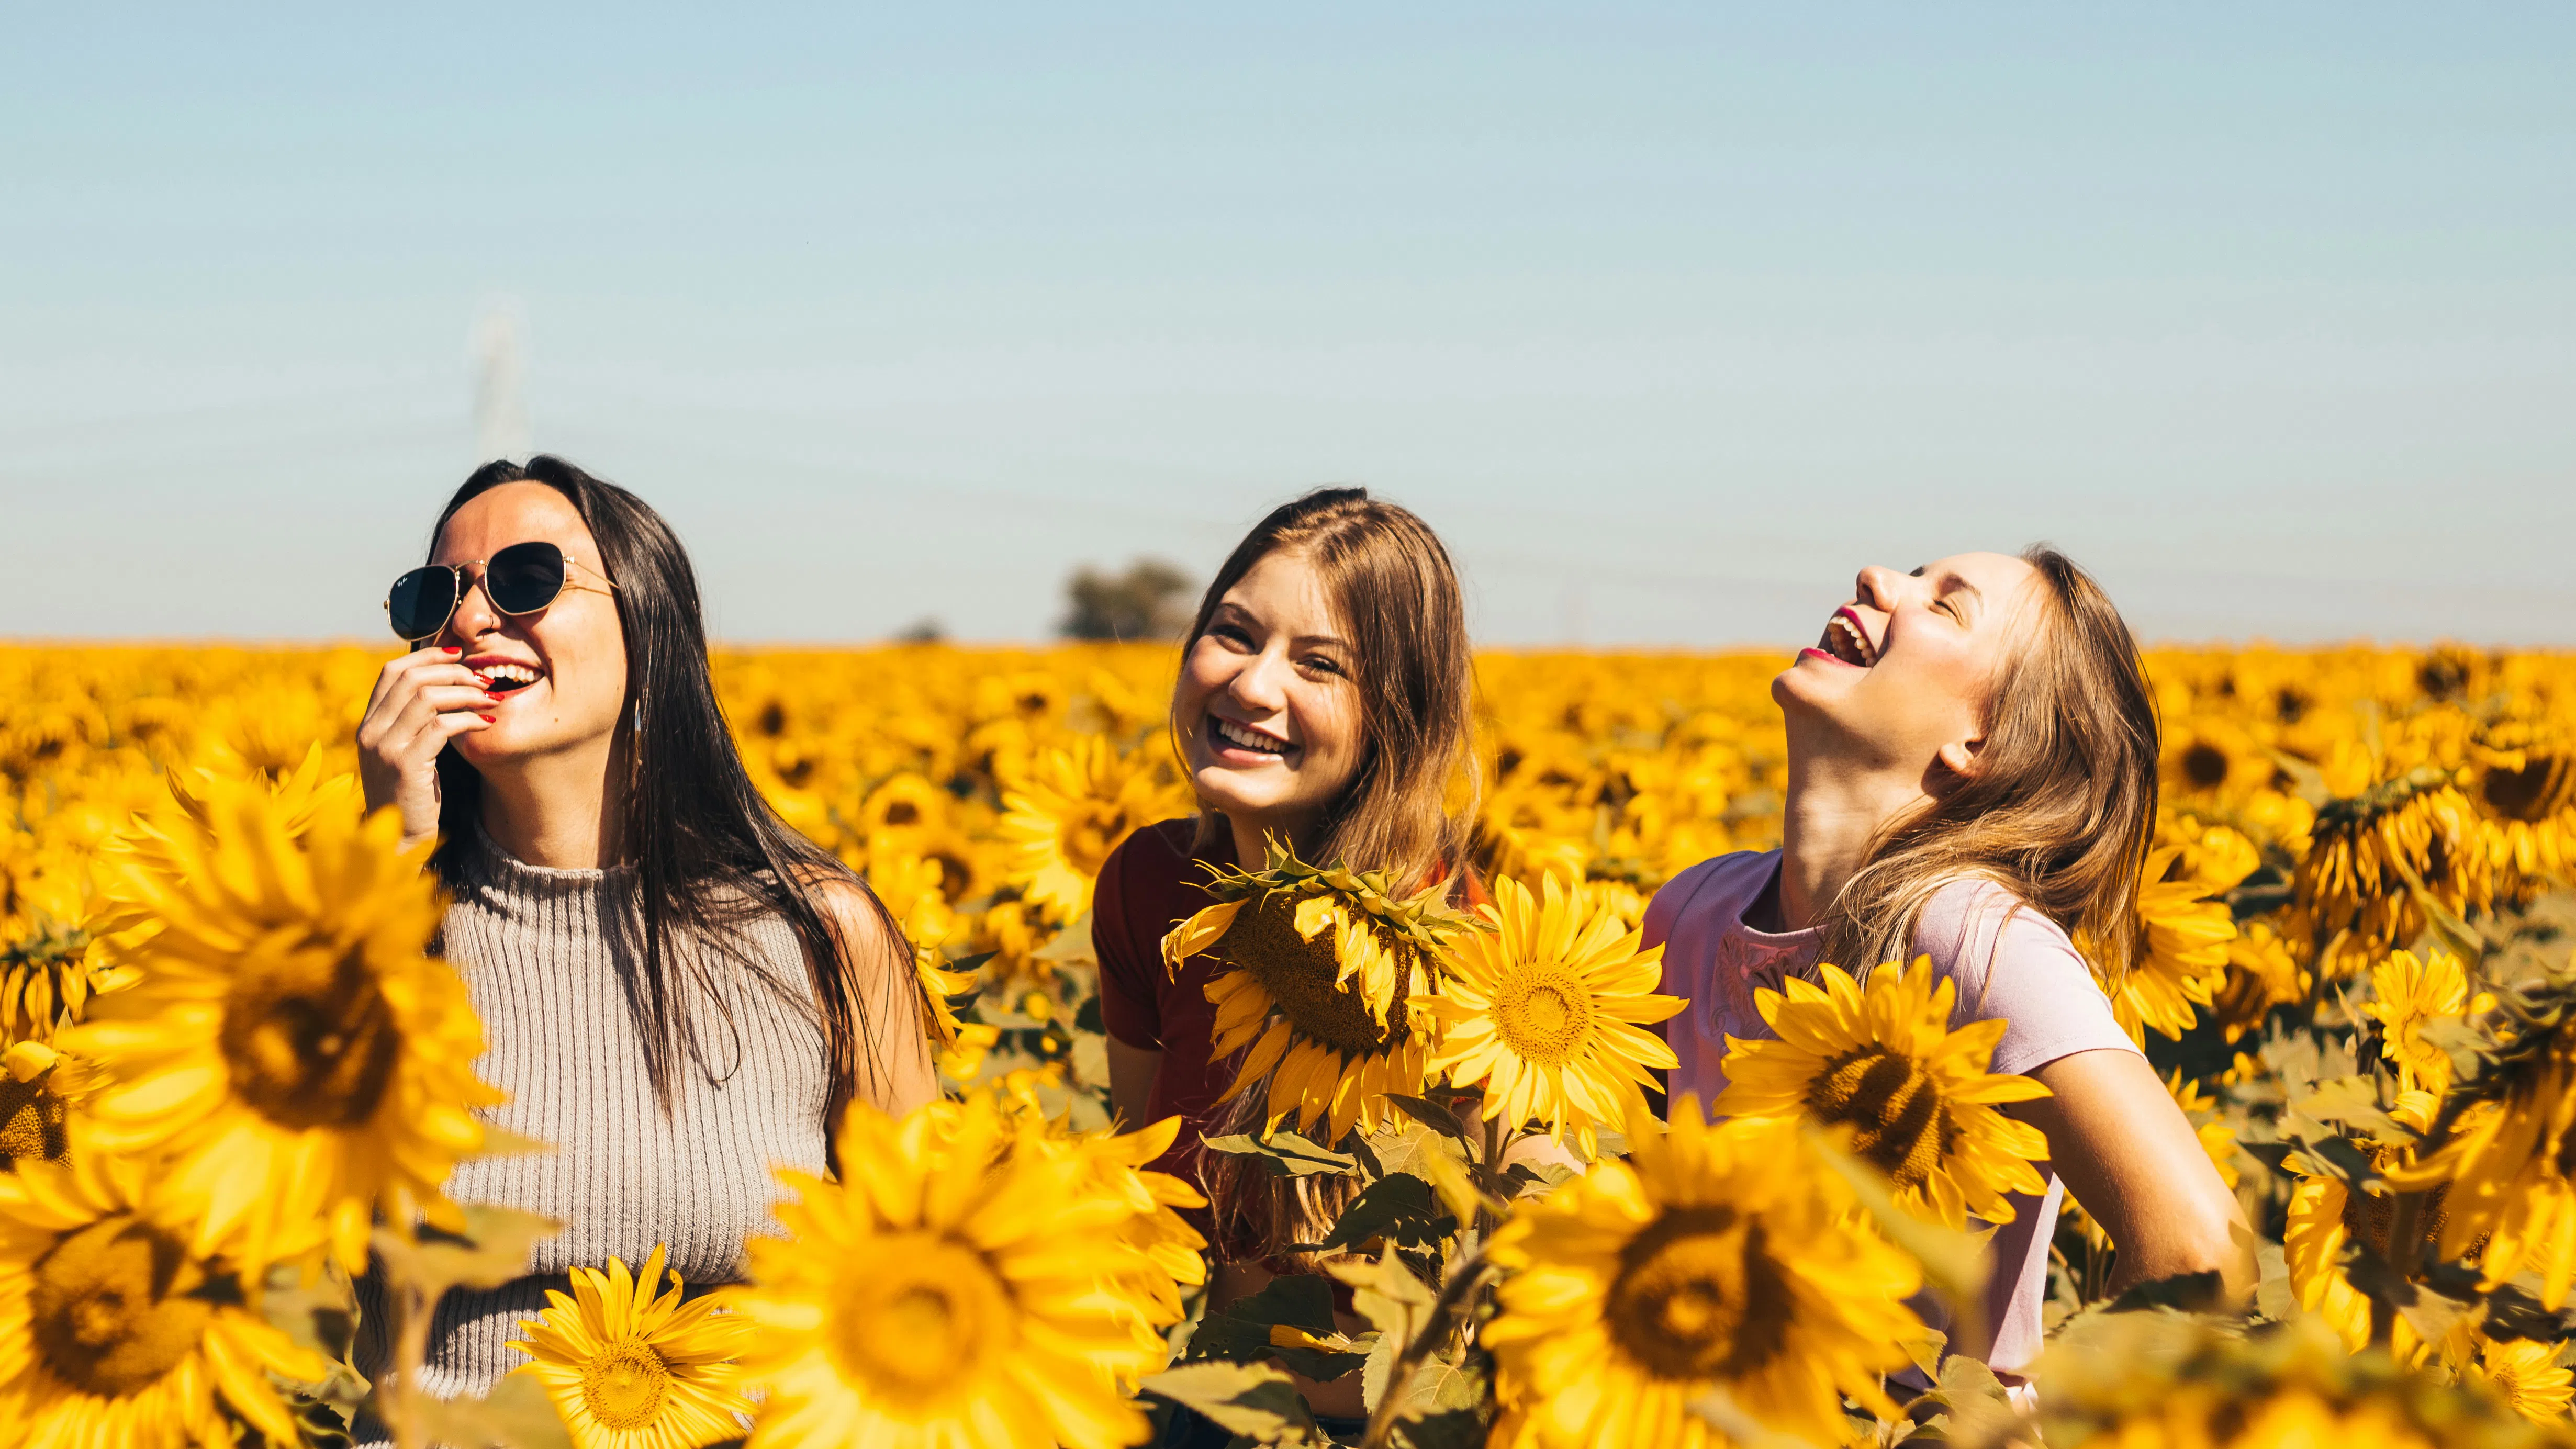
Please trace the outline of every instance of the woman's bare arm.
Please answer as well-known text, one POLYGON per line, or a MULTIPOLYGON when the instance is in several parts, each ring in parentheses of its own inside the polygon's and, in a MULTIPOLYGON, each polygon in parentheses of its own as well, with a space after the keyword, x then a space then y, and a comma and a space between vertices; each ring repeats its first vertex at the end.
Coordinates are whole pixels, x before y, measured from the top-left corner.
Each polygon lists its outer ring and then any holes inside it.
POLYGON ((2211 1163, 2188 1120, 2142 1056, 2119 1050, 2088 1050, 2059 1058, 2029 1074, 2052 1090, 2052 1097, 2014 1104, 2005 1110, 2039 1127, 2048 1140, 2054 1169, 2074 1197, 2106 1231, 2119 1251, 2109 1287, 2114 1295, 2132 1285, 2192 1273, 2218 1271, 2232 1297, 2249 1293, 2256 1278, 2242 1209, 2211 1163))
POLYGON ((860 1044, 863 1060, 854 1087, 858 1098, 898 1118, 941 1095, 931 1048, 926 1005, 908 944, 889 931, 875 904, 856 887, 842 885, 826 889, 823 899, 843 942, 869 1039, 860 1044))
POLYGON ((1120 1132, 1132 1132, 1150 1124, 1147 1119, 1151 1088, 1163 1057, 1161 1050, 1134 1047, 1111 1034, 1106 1037, 1111 1105, 1120 1132))

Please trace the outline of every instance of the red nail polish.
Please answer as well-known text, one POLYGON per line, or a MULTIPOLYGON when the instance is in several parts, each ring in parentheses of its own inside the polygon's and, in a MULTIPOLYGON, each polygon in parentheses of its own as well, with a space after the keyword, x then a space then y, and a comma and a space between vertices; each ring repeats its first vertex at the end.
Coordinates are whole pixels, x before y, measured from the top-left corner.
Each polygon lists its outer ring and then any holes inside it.
POLYGON ((462 651, 461 647, 449 646, 442 646, 445 652, 452 655, 461 655, 462 651))
POLYGON ((486 722, 496 722, 496 716, 491 713, 479 714, 479 718, 486 722))
POLYGON ((497 701, 502 697, 495 691, 485 690, 485 696, 488 700, 497 701))

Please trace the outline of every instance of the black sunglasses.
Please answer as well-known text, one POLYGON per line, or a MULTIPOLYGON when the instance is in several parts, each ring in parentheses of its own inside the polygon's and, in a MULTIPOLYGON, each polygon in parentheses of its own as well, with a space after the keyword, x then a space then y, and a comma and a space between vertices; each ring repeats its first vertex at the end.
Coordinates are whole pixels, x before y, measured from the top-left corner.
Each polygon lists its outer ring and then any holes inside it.
MULTIPOLYGON (((555 601, 566 585, 569 566, 578 562, 552 542, 532 541, 505 546, 487 560, 457 565, 432 565, 410 570, 395 579, 384 605, 395 634, 412 643, 440 633, 471 587, 466 570, 481 565, 483 586, 494 610, 505 615, 522 615, 542 610, 555 601)), ((602 577, 612 590, 616 584, 602 577)))

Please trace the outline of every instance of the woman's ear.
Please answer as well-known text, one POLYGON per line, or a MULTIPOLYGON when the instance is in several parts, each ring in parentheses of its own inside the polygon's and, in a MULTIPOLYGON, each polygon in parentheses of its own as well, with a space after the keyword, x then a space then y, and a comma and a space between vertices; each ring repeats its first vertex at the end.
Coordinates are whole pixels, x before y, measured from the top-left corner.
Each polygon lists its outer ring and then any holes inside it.
POLYGON ((1926 792, 1938 797, 1976 777, 1986 739, 1980 736, 1948 743, 1938 749, 1926 792))

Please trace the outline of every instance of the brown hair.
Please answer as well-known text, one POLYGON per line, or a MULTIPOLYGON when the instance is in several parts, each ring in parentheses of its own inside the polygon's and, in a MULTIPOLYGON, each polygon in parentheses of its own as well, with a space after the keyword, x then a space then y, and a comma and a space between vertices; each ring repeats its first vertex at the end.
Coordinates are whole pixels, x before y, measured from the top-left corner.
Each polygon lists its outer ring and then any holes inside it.
MULTIPOLYGON (((1317 489, 1271 511, 1235 548, 1208 586, 1182 647, 1184 659, 1206 633, 1224 596, 1265 557, 1286 550, 1311 559, 1352 648, 1364 739, 1361 763, 1339 798, 1322 815, 1314 841, 1296 843, 1309 862, 1387 871, 1400 891, 1413 891, 1447 871, 1459 882, 1479 774, 1473 768, 1473 669, 1459 584, 1446 551, 1428 525, 1403 507, 1371 498, 1363 487, 1317 489), (1449 811, 1450 790, 1462 780, 1470 793, 1457 816, 1449 811)), ((1202 806, 1194 852, 1203 859, 1224 848, 1226 825, 1221 813, 1202 806)), ((1261 861, 1238 863, 1256 871, 1261 861)))
POLYGON ((1960 877, 1989 879, 2078 939, 2113 981, 2133 964, 2139 947, 2132 912, 2157 818, 2160 724, 2132 633, 2098 583, 2063 554, 2041 544, 2022 554, 2043 582, 2025 641, 2003 668, 1988 703, 1978 769, 1912 813, 1887 825, 1819 923, 1823 959, 1857 972, 1915 955, 1913 936, 1922 909, 1937 890, 1960 877))
MULTIPOLYGON (((1461 593, 1451 561, 1434 532, 1410 511, 1353 488, 1316 489, 1270 512, 1234 549, 1207 588, 1183 646, 1183 658, 1207 632, 1226 594, 1266 556, 1289 549, 1310 558, 1351 645, 1364 739, 1361 765, 1299 853, 1313 863, 1386 871, 1401 893, 1445 877, 1454 896, 1466 883, 1468 834, 1480 774, 1472 767, 1474 679, 1461 593), (1451 814, 1451 790, 1464 783, 1465 808, 1451 814)), ((1277 1181, 1236 1155, 1210 1155, 1200 1165, 1217 1226, 1216 1250, 1230 1261, 1277 1259, 1289 1243, 1317 1241, 1357 1194, 1357 1180, 1334 1175, 1277 1181)), ((1265 1090, 1253 1089, 1235 1099, 1218 1134, 1261 1131, 1265 1090)), ((1210 860, 1229 849, 1225 817, 1203 805, 1192 854, 1210 860)), ((1308 1268, 1302 1261, 1271 1263, 1274 1268, 1308 1268)))

